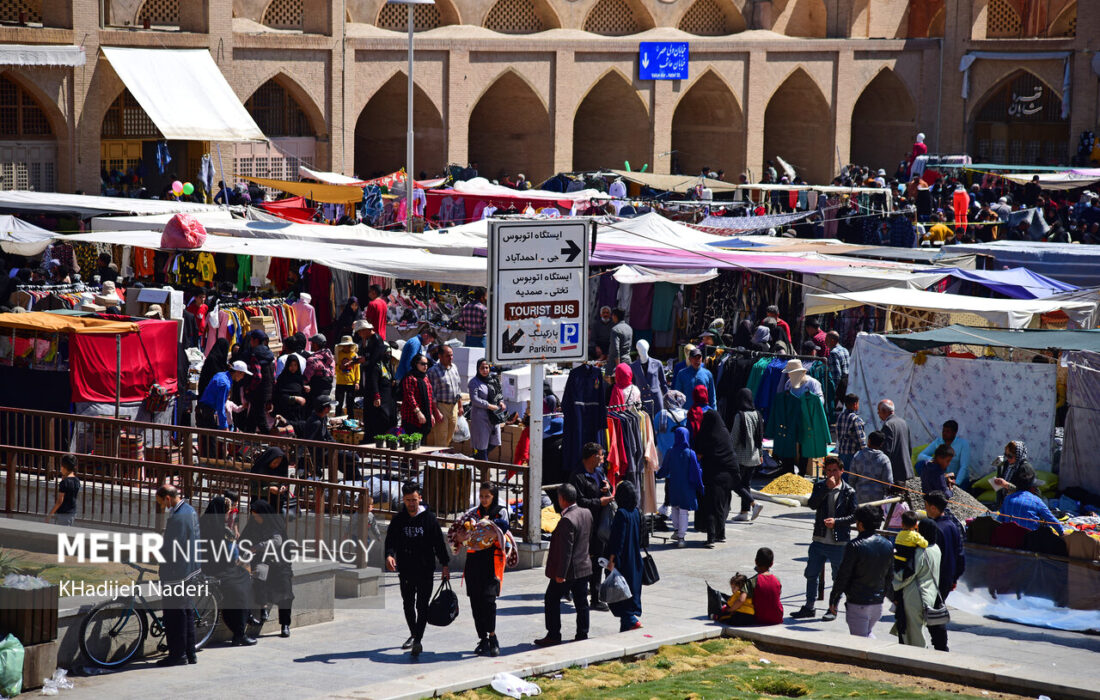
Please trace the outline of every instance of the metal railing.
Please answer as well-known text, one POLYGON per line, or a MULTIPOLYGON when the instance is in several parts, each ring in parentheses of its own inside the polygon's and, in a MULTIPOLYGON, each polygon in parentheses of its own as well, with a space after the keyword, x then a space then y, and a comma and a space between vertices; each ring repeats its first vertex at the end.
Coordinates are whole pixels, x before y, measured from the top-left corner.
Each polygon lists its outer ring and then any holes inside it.
POLYGON ((401 509, 401 483, 410 480, 420 483, 424 497, 444 525, 455 521, 476 502, 478 483, 488 482, 499 490, 501 502, 513 505, 523 502, 529 468, 450 455, 434 455, 428 447, 415 451, 380 449, 363 445, 309 441, 286 436, 252 434, 98 417, 0 407, 0 453, 6 477, 4 510, 7 514, 46 515, 54 502, 61 457, 68 452, 76 455, 82 484, 80 521, 141 528, 156 528, 153 494, 158 484, 176 483, 197 507, 229 488, 239 491, 244 502, 263 491, 265 484, 287 485, 296 493, 300 505, 326 514, 370 501, 378 518, 389 518, 401 509), (259 476, 249 473, 256 459, 269 447, 283 450, 286 477, 259 476))

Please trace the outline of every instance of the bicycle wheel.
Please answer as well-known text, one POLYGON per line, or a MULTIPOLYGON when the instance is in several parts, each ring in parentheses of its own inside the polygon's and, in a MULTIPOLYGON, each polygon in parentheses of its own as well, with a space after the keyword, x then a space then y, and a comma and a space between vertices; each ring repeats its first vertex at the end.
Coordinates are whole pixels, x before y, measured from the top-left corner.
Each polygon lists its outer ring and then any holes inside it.
POLYGON ((142 645, 147 633, 147 621, 143 612, 136 608, 132 599, 119 599, 102 603, 92 608, 82 622, 80 632, 80 647, 85 656, 93 663, 105 667, 116 667, 128 662, 142 649, 142 645))
POLYGON ((196 649, 201 649, 211 638, 217 626, 219 609, 216 597, 213 591, 208 595, 195 599, 194 603, 195 619, 195 631, 196 649))

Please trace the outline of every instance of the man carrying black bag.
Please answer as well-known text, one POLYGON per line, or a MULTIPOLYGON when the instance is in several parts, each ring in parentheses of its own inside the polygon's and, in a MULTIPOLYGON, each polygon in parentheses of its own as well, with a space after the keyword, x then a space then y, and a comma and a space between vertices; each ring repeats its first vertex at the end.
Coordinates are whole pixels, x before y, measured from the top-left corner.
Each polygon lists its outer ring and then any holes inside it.
POLYGON ((428 619, 429 606, 432 593, 436 558, 441 563, 443 580, 449 580, 449 553, 440 527, 433 512, 421 504, 420 486, 413 482, 407 482, 402 489, 405 508, 394 516, 386 535, 385 546, 387 570, 398 572, 405 617, 411 634, 401 648, 410 649, 414 658, 422 652, 422 638, 428 619))

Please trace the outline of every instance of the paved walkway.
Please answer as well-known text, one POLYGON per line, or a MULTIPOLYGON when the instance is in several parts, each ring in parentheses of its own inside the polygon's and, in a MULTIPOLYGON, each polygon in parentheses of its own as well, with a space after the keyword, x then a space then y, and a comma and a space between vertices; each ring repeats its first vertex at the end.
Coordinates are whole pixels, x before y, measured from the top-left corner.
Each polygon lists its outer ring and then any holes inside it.
MULTIPOLYGON (((706 620, 705 579, 720 589, 734 571, 750 572, 756 548, 769 545, 776 553, 775 572, 784 585, 784 603, 789 612, 800 605, 804 596, 803 569, 812 526, 812 512, 769 505, 756 523, 730 523, 726 546, 711 551, 696 545, 677 550, 660 544, 651 549, 661 572, 661 582, 643 590, 643 629, 619 635, 617 620, 607 613, 593 613, 591 640, 539 651, 530 642, 543 635, 542 598, 546 580, 540 570, 507 573, 499 605, 498 632, 505 654, 494 660, 472 656, 476 639, 463 590, 455 585, 463 606, 458 621, 446 629, 428 627, 423 656, 415 663, 399 647, 407 636, 395 575, 386 576, 384 609, 342 609, 331 623, 293 630, 290 639, 279 639, 270 623, 267 636, 252 648, 211 648, 199 653, 199 665, 160 669, 146 662, 109 675, 75 679, 76 688, 64 695, 74 698, 144 697, 153 685, 177 698, 208 697, 227 692, 236 697, 328 697, 361 698, 417 697, 480 683, 500 670, 531 674, 635 653, 664 644, 720 635, 721 629, 706 620)), ((1025 666, 1066 680, 1078 677, 1094 688, 1100 638, 997 622, 954 611, 949 633, 952 652, 997 663, 1025 666)), ((783 633, 834 643, 848 639, 843 616, 833 623, 787 620, 783 633)), ((883 649, 897 648, 887 632, 893 617, 888 614, 875 630, 883 649)), ((563 635, 572 636, 573 618, 565 614, 563 635)))

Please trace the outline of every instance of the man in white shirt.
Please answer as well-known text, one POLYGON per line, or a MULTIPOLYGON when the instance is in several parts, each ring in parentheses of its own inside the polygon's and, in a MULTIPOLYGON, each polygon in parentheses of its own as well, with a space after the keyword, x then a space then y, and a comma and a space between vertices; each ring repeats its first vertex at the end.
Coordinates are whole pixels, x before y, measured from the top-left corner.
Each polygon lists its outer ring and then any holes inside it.
POLYGON ((935 440, 922 450, 917 460, 919 462, 931 460, 937 448, 941 445, 948 445, 954 449, 954 456, 947 470, 954 473, 956 483, 963 488, 970 480, 968 476, 968 469, 970 465, 970 446, 968 440, 957 437, 958 429, 958 423, 954 420, 947 420, 942 427, 942 437, 935 440))

